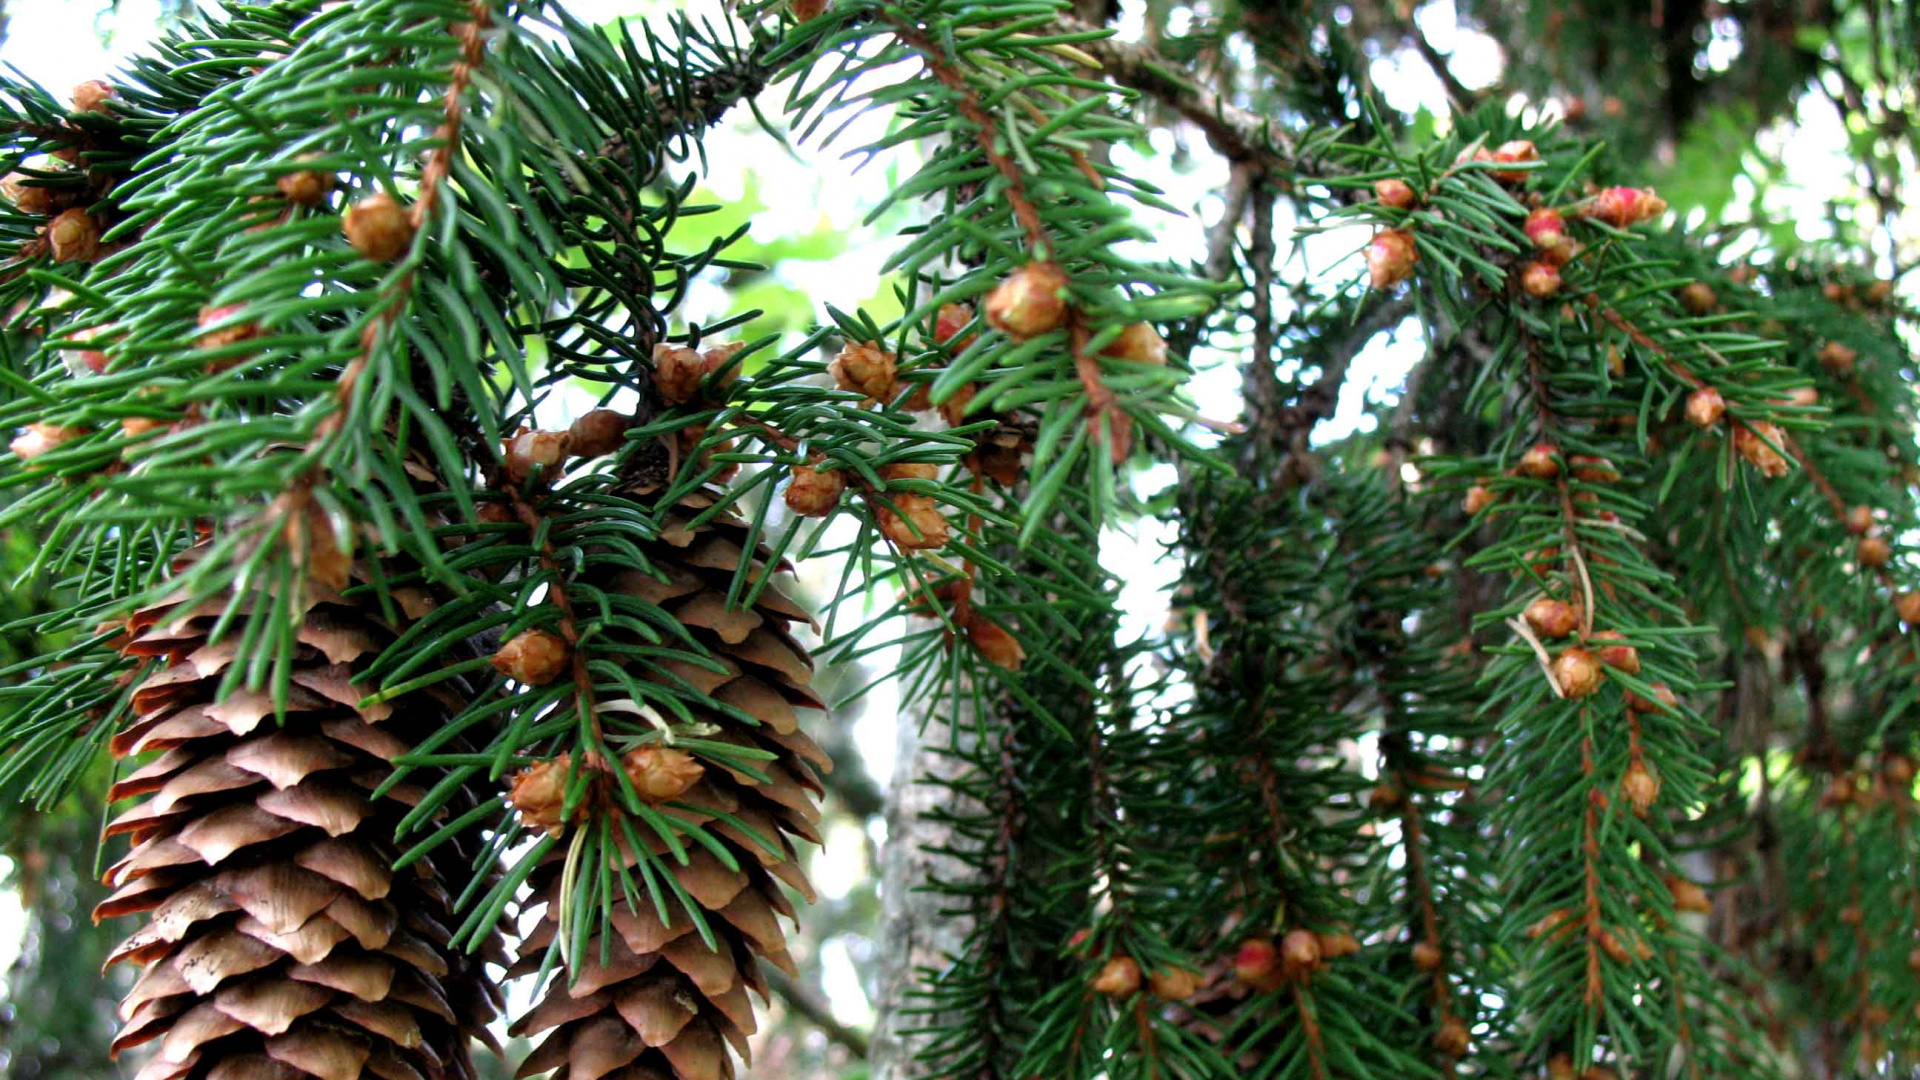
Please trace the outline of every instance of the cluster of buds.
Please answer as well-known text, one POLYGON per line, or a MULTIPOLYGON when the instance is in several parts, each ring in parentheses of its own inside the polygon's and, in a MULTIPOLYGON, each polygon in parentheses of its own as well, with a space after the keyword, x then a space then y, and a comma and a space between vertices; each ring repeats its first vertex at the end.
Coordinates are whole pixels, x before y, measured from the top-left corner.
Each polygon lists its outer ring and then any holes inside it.
MULTIPOLYGON (((896 546, 905 550, 930 550, 945 546, 949 536, 948 522, 931 495, 910 491, 893 491, 887 495, 893 506, 876 506, 879 527, 883 535, 896 546)), ((884 467, 881 474, 884 480, 919 480, 932 481, 937 478, 937 467, 930 464, 897 464, 884 467)))
POLYGON ((1390 288, 1408 279, 1419 260, 1419 256, 1412 232, 1402 229, 1388 229, 1377 232, 1366 249, 1365 257, 1368 268, 1370 287, 1377 290, 1390 288))
POLYGON ((1577 246, 1566 230, 1566 223, 1563 217, 1557 210, 1542 207, 1530 212, 1524 223, 1525 234, 1538 252, 1542 261, 1557 267, 1567 263, 1577 251, 1577 246))
POLYGON ((1768 421, 1743 422, 1734 432, 1734 446, 1744 459, 1765 476, 1773 478, 1784 477, 1790 470, 1789 462, 1774 446, 1783 444, 1785 436, 1778 426, 1768 421))
POLYGON ((655 345, 653 351, 653 381, 655 389, 665 403, 674 406, 686 404, 700 394, 704 379, 726 370, 714 382, 713 388, 721 397, 737 376, 738 368, 729 366, 742 347, 741 343, 729 343, 709 348, 703 352, 662 342, 655 345))
POLYGON ((1620 186, 1601 190, 1588 207, 1588 215, 1607 224, 1624 228, 1659 216, 1667 210, 1668 204, 1651 189, 1642 189, 1620 186))
POLYGON ((985 315, 989 324, 1017 341, 1026 341, 1066 326, 1071 314, 1065 292, 1070 282, 1065 272, 1058 266, 1049 262, 1034 262, 1024 266, 1007 277, 989 294, 985 304, 985 315))
POLYGON ((1698 316, 1708 315, 1718 307, 1718 298, 1714 288, 1703 282, 1696 281, 1683 286, 1679 292, 1679 299, 1683 308, 1691 314, 1698 316))
POLYGON ((350 245, 363 257, 373 262, 388 263, 400 257, 412 244, 416 229, 408 210, 383 191, 360 199, 347 209, 342 219, 343 231, 350 245))
POLYGON ((894 354, 873 344, 849 342, 829 365, 828 370, 840 389, 856 393, 871 401, 891 401, 897 388, 897 361, 894 354))
POLYGON ((1304 982, 1316 971, 1326 968, 1329 961, 1357 953, 1361 947, 1358 940, 1344 930, 1319 934, 1297 928, 1283 935, 1278 945, 1266 937, 1250 938, 1241 945, 1234 959, 1234 973, 1241 981, 1258 990, 1271 991, 1289 982, 1304 982))
POLYGON ((1858 351, 1838 341, 1829 341, 1823 346, 1818 355, 1819 362, 1835 376, 1843 379, 1851 376, 1854 372, 1858 355, 1858 351))
POLYGON ((1383 206, 1397 210, 1410 210, 1417 201, 1417 195, 1413 188, 1403 180, 1396 178, 1378 180, 1373 185, 1376 201, 1383 206))
MULTIPOLYGON (((524 769, 514 777, 508 799, 526 823, 559 836, 567 824, 585 820, 594 805, 604 801, 613 779, 606 763, 596 754, 590 754, 582 761, 581 770, 589 774, 584 794, 568 814, 565 804, 569 777, 573 770, 571 755, 566 753, 524 769)), ((661 803, 680 797, 704 776, 705 766, 686 751, 648 744, 630 751, 621 758, 621 769, 637 795, 651 803, 661 803)))

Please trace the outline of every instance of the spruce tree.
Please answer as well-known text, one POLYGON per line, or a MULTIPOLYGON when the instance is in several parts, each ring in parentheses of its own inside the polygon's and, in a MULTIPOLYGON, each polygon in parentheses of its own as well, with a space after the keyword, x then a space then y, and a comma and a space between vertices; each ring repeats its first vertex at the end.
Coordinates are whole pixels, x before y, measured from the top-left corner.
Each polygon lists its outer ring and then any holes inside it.
POLYGON ((0 83, 5 245, 0 529, 10 538, 0 780, 32 816, 98 816, 109 969, 132 964, 108 1050, 143 1080, 480 1077, 508 1035, 514 1076, 712 1080, 744 1074, 769 1000, 811 1015, 792 943, 833 777, 831 717, 890 682, 920 746, 895 790, 878 1074, 946 1078, 1826 1077, 1910 1074, 1920 1053, 1920 850, 1914 838, 1916 651, 1912 245, 1901 217, 1920 24, 1907 4, 1839 3, 1819 17, 1673 3, 1585 20, 1554 4, 1459 7, 1533 62, 1493 89, 1468 84, 1407 5, 1145 4, 1143 34, 1116 34, 1117 6, 1064 0, 759 0, 595 27, 546 0, 271 0, 188 16, 118 75, 57 95, 17 77, 0 83), (821 307, 808 333, 751 335, 751 314, 704 322, 695 289, 751 270, 739 230, 690 246, 709 128, 740 106, 814 170, 896 169, 871 219, 900 218, 871 311, 821 307), (1809 96, 1827 97, 1858 136, 1859 193, 1814 241, 1702 182, 1655 190, 1656 158, 1701 162, 1716 140, 1758 145, 1809 96), (1128 626, 1113 538, 1150 525, 1166 535, 1173 619, 1146 635, 1128 626), (1423 354, 1371 427, 1326 437, 1357 356, 1385 335, 1423 354), (1220 210, 1202 222, 1127 165, 1169 133, 1207 147, 1220 210), (1454 106, 1446 118, 1394 111, 1368 66, 1380 47, 1426 64, 1454 106), (1695 63, 1700 34, 1751 42, 1736 64, 1695 63), (1238 403, 1207 398, 1194 378, 1226 365, 1243 379, 1238 403), (824 597, 795 585, 809 563, 833 569, 824 597))

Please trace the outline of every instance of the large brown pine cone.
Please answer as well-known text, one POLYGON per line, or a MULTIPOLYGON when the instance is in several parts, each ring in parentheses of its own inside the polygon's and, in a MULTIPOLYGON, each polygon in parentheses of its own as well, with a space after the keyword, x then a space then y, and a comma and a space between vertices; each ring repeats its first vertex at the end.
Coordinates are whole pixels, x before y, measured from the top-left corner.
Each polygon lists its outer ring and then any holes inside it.
MULTIPOLYGON (((727 1044, 745 1058, 756 1021, 746 990, 768 995, 758 959, 795 973, 776 914, 796 916, 781 883, 811 902, 813 896, 788 834, 818 843, 816 794, 823 793, 816 771, 831 767, 821 749, 798 728, 796 708, 822 708, 811 688, 812 660, 788 631, 806 612, 769 583, 751 610, 727 610, 727 584, 745 556, 745 523, 726 515, 692 530, 686 523, 712 500, 705 493, 686 500, 660 540, 643 546, 643 554, 666 581, 637 568, 618 575, 609 588, 665 607, 723 664, 725 674, 670 660, 666 666, 701 696, 692 704, 696 718, 719 729, 711 738, 768 750, 778 758, 759 766, 769 783, 707 761, 704 778, 661 811, 705 827, 738 863, 737 872, 696 843, 687 843, 690 862, 682 867, 644 823, 635 828, 702 910, 719 949, 708 949, 687 911, 670 897, 667 921, 646 901, 633 908, 616 898, 611 919, 613 940, 594 936, 569 969, 556 976, 541 1003, 513 1026, 514 1034, 549 1033, 518 1071, 521 1078, 556 1068, 555 1080, 721 1080, 735 1075, 727 1044), (720 710, 723 704, 758 719, 756 726, 720 710), (701 811, 696 808, 718 809, 746 827, 701 811)), ((562 847, 534 874, 535 905, 546 904, 511 975, 536 970, 556 933, 562 847)), ((754 558, 754 581, 767 569, 764 549, 754 558)), ((621 847, 629 869, 639 860, 623 840, 621 847)))
MULTIPOLYGON (((134 847, 107 875, 117 891, 97 908, 96 919, 146 912, 147 922, 112 954, 109 964, 131 959, 147 968, 120 1008, 125 1023, 112 1052, 157 1042, 137 1080, 353 1080, 364 1075, 393 1080, 475 1076, 467 1047, 497 1012, 498 996, 477 959, 449 952, 451 900, 431 861, 421 860, 395 873, 394 827, 423 789, 403 783, 377 801, 371 797, 397 755, 446 721, 449 702, 424 693, 358 708, 370 688, 352 685, 353 676, 395 636, 376 611, 308 582, 284 723, 276 721, 270 693, 241 690, 218 702, 215 691, 238 649, 238 632, 210 644, 207 635, 228 601, 224 596, 191 608, 165 603, 134 615, 127 653, 164 662, 134 689, 134 718, 110 743, 116 756, 148 758, 113 787, 112 799, 142 798, 108 825, 107 836, 131 835, 134 847)), ((476 837, 463 837, 435 855, 458 870, 476 837)), ((480 951, 504 960, 496 938, 480 951)))

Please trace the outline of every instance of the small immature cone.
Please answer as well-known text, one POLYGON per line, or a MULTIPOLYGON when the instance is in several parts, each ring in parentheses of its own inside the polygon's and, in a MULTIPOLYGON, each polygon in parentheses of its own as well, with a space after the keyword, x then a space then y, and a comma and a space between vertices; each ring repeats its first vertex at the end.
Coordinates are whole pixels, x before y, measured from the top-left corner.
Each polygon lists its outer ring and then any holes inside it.
POLYGON ((1736 428, 1734 439, 1735 448, 1747 461, 1767 477, 1778 478, 1788 474, 1790 467, 1786 459, 1773 446, 1783 444, 1784 434, 1778 426, 1766 421, 1754 421, 1736 428))
POLYGON ((1713 387, 1704 387, 1696 390, 1688 397, 1685 408, 1686 417, 1689 422, 1702 429, 1709 429, 1716 425, 1725 413, 1726 407, 1722 395, 1713 387))
POLYGON ((316 169, 282 174, 276 181, 276 185, 281 194, 289 203, 310 208, 324 205, 335 184, 335 175, 329 172, 316 169))
POLYGON ((1388 289, 1409 278, 1419 258, 1413 235, 1407 230, 1394 229, 1377 232, 1365 252, 1369 275, 1369 286, 1374 289, 1388 289))
MULTIPOLYGON (((1493 160, 1498 163, 1507 164, 1538 161, 1540 156, 1534 143, 1528 140, 1513 140, 1504 143, 1493 151, 1493 160)), ((1490 172, 1496 179, 1511 183, 1522 183, 1527 177, 1530 170, 1507 169, 1490 172)))
POLYGON ((1141 322, 1128 325, 1120 335, 1102 350, 1102 355, 1130 363, 1164 368, 1168 359, 1168 352, 1165 340, 1151 324, 1141 322))
POLYGON ((1464 1022, 1457 1018, 1450 1017, 1441 1024, 1432 1037, 1433 1044, 1441 1053, 1457 1058, 1466 1055, 1470 1045, 1470 1033, 1464 1022))
POLYGON ((677 799, 702 779, 706 767, 690 754, 675 748, 648 744, 630 751, 621 758, 622 768, 640 796, 649 802, 656 803, 677 799))
MULTIPOLYGON (((962 352, 976 340, 976 335, 969 335, 963 338, 957 337, 974 320, 975 312, 971 305, 962 303, 950 303, 942 306, 937 313, 934 337, 936 343, 946 346, 949 351, 956 354, 962 352)), ((923 411, 924 408, 913 411, 923 411)))
POLYGON ((830 364, 828 369, 841 389, 861 394, 865 398, 880 401, 891 401, 897 387, 897 363, 893 353, 867 343, 848 343, 830 364))
POLYGON ((32 460, 65 443, 86 434, 86 429, 41 423, 28 424, 24 432, 9 443, 9 448, 16 457, 23 461, 32 460))
POLYGON ((1567 233, 1565 219, 1556 209, 1542 207, 1531 211, 1525 220, 1523 228, 1528 238, 1535 248, 1543 253, 1551 254, 1571 247, 1572 241, 1567 233))
POLYGON ((1233 967, 1236 978, 1258 986, 1269 980, 1278 970, 1278 951, 1272 941, 1262 936, 1244 941, 1236 952, 1233 967))
POLYGON ((1053 263, 1030 263, 1011 274, 990 293, 984 306, 988 323, 1018 341, 1023 341, 1058 329, 1068 321, 1069 307, 1063 293, 1069 283, 1067 275, 1053 263))
POLYGON ((364 257, 374 262, 387 263, 399 258, 412 243, 415 229, 407 210, 384 192, 367 196, 354 203, 343 216, 343 230, 351 246, 364 257))
POLYGON ((1690 313, 1696 315, 1707 315, 1714 311, 1718 305, 1718 298, 1712 287, 1703 282, 1696 281, 1686 285, 1679 291, 1679 298, 1683 307, 1690 313))
POLYGON ((1592 642, 1600 645, 1598 652, 1598 660, 1608 667, 1635 675, 1639 674, 1641 666, 1637 648, 1625 643, 1625 637, 1618 632, 1609 630, 1593 634, 1592 642))
POLYGON ((1854 372, 1858 355, 1857 350, 1837 341, 1830 341, 1823 346, 1818 357, 1822 365, 1835 376, 1842 378, 1850 377, 1854 372))
POLYGON ((62 212, 51 220, 45 230, 45 236, 50 247, 54 261, 59 263, 92 262, 99 253, 101 230, 95 220, 79 208, 72 208, 62 212))
POLYGON ((1026 655, 1018 640, 1004 628, 978 612, 974 612, 967 622, 965 629, 970 641, 988 661, 1002 668, 1012 671, 1019 671, 1026 655))
POLYGON ((1541 442, 1533 445, 1523 454, 1517 467, 1522 475, 1537 479, 1551 479, 1559 474, 1559 465, 1556 459, 1557 448, 1549 443, 1541 442))
POLYGON ((1470 488, 1463 499, 1463 509, 1470 515, 1477 515, 1495 502, 1497 498, 1492 491, 1483 485, 1476 484, 1470 488))
POLYGON ((1130 996, 1139 990, 1142 980, 1138 964, 1129 957, 1116 957, 1106 962, 1092 982, 1092 989, 1097 993, 1117 998, 1130 996))
POLYGON ((1188 968, 1174 967, 1154 972, 1148 979, 1149 986, 1154 995, 1166 1001, 1182 1001, 1192 997, 1202 987, 1204 980, 1199 973, 1188 968))
POLYGON ((1865 567, 1878 569, 1886 566, 1892 559, 1892 550, 1890 544, 1883 538, 1871 536, 1861 538, 1856 547, 1856 555, 1859 562, 1865 567))
POLYGON ((890 496, 897 510, 877 505, 877 518, 882 533, 895 545, 905 550, 933 550, 944 546, 949 538, 949 527, 946 519, 931 496, 914 493, 898 493, 890 496))
POLYGON ((567 640, 546 630, 532 629, 523 632, 503 644, 490 659, 491 665, 503 675, 527 686, 545 685, 566 672, 572 659, 572 649, 567 640))
POLYGON ((1640 759, 1631 762, 1621 782, 1621 790, 1633 806, 1637 816, 1644 817, 1657 798, 1660 790, 1660 780, 1640 759))
POLYGON ((1521 281, 1523 291, 1532 299, 1548 299, 1557 295, 1562 285, 1561 275, 1555 265, 1543 260, 1529 263, 1522 272, 1521 281))
POLYGON ((522 430, 509 439, 504 462, 509 478, 516 484, 524 482, 532 476, 537 465, 541 468, 544 476, 549 481, 560 471, 571 451, 570 438, 568 432, 522 430))
POLYGON ((1530 628, 1541 637, 1552 639, 1562 638, 1572 634, 1579 624, 1576 614, 1570 605, 1563 601, 1547 597, 1540 597, 1531 602, 1525 610, 1524 618, 1530 628))
POLYGON ((1560 653, 1552 665, 1553 676, 1562 693, 1569 698, 1581 698, 1590 696, 1599 690, 1604 680, 1604 670, 1593 654, 1582 648, 1569 648, 1560 653))
POLYGON ((1855 535, 1864 535, 1872 529, 1873 523, 1873 513, 1872 508, 1864 505, 1855 505, 1848 510, 1846 518, 1847 530, 1855 535))
POLYGON ((785 503, 795 514, 806 517, 826 517, 834 510, 846 488, 845 472, 839 470, 821 471, 808 466, 795 466, 792 471, 784 496, 785 503))
POLYGON ((1403 180, 1395 178, 1389 178, 1376 181, 1373 187, 1377 201, 1381 204, 1399 210, 1411 209, 1416 200, 1416 194, 1411 186, 1403 180))
POLYGON ((572 456, 583 458, 594 458, 614 453, 624 442, 624 434, 634 423, 633 417, 613 409, 595 409, 576 419, 569 427, 567 447, 572 456))

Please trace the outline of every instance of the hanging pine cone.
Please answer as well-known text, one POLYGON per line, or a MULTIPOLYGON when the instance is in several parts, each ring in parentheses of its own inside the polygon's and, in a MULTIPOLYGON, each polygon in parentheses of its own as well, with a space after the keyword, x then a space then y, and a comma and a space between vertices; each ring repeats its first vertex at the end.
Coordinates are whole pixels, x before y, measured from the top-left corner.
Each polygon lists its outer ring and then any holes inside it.
MULTIPOLYGON (((106 875, 117 890, 95 910, 96 919, 148 912, 147 924, 117 947, 107 962, 134 961, 147 969, 120 1006, 125 1024, 111 1052, 158 1042, 137 1080, 251 1076, 335 1080, 475 1076, 467 1048, 497 1011, 498 995, 477 961, 447 948, 453 901, 429 861, 393 873, 395 825, 425 790, 407 783, 374 800, 394 758, 447 720, 449 705, 425 693, 364 707, 352 677, 396 634, 375 611, 308 582, 284 721, 276 721, 270 691, 241 690, 219 701, 216 690, 237 652, 238 631, 215 643, 207 635, 229 600, 219 596, 193 607, 164 602, 131 618, 126 654, 164 662, 134 689, 133 719, 109 744, 118 757, 158 754, 120 779, 110 797, 144 799, 108 824, 107 836, 131 835, 134 847, 106 875)), ((456 840, 442 857, 454 867, 477 862, 474 837, 456 840)), ((504 963, 495 937, 481 955, 504 963)))
MULTIPOLYGON (((610 941, 595 934, 532 1011, 516 1020, 512 1034, 544 1037, 516 1074, 525 1078, 560 1066, 568 1077, 721 1079, 735 1075, 727 1045, 747 1059, 756 1021, 746 991, 768 996, 758 960, 795 973, 776 914, 795 917, 781 882, 812 900, 813 892, 797 862, 792 835, 818 843, 816 795, 824 793, 814 770, 830 767, 825 755, 797 726, 796 709, 824 707, 809 687, 812 661, 787 629, 806 612, 770 585, 749 610, 728 610, 727 585, 743 559, 752 559, 755 578, 767 571, 765 550, 745 551, 747 524, 729 513, 690 528, 685 524, 713 502, 710 493, 697 493, 683 502, 659 540, 641 547, 652 571, 630 570, 611 583, 611 591, 667 608, 723 667, 724 674, 674 660, 665 665, 694 689, 685 699, 695 718, 720 730, 705 737, 772 752, 778 758, 757 765, 768 781, 658 744, 627 754, 621 763, 645 798, 668 799, 672 815, 705 828, 741 868, 732 871, 708 849, 689 842, 689 862, 680 866, 651 828, 637 830, 699 908, 719 948, 709 950, 688 911, 669 893, 669 920, 663 922, 653 904, 613 904, 610 941), (724 704, 761 720, 751 727, 718 708, 724 704)), ((556 936, 564 847, 533 874, 534 905, 546 905, 510 975, 536 971, 556 936)), ((623 861, 631 871, 640 858, 622 841, 623 861)))

